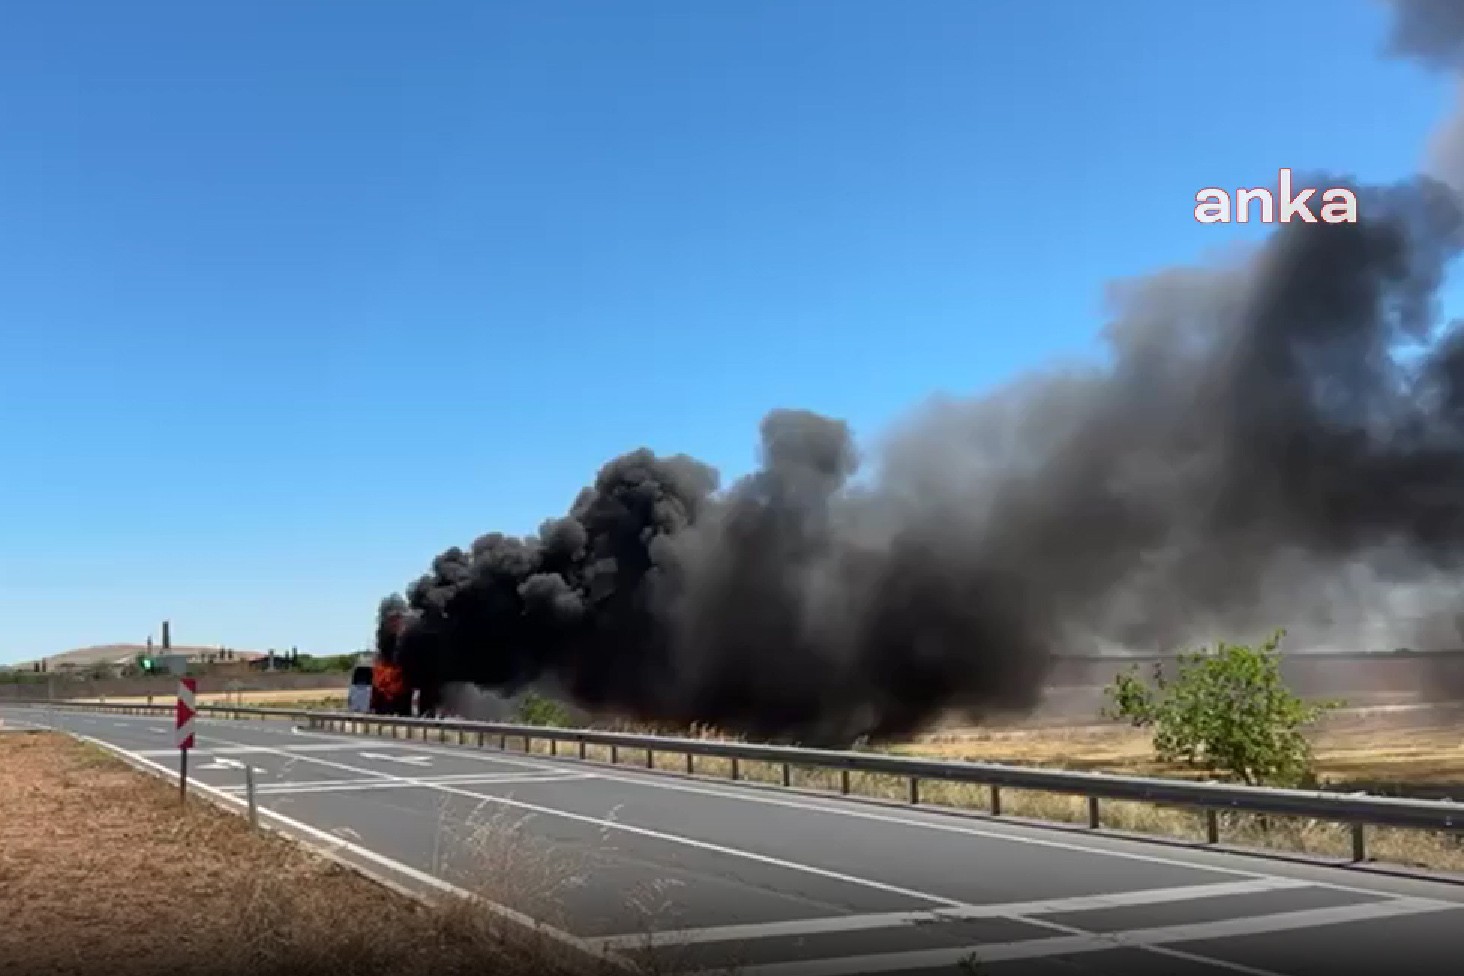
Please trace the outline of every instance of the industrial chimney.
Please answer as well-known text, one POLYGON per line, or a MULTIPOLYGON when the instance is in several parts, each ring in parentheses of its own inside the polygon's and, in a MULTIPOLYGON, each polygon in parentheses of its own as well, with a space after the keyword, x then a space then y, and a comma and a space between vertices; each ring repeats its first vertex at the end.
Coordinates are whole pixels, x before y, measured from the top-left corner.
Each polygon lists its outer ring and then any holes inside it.
POLYGON ((171 648, 170 629, 170 622, 165 619, 162 623, 162 635, 161 640, 162 644, 162 648, 165 653, 171 648))

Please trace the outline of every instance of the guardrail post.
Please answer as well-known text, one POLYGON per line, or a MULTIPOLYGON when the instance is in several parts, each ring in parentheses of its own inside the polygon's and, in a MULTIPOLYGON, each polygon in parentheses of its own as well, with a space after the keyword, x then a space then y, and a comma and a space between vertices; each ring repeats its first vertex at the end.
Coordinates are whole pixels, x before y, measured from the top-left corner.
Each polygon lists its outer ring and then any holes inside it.
POLYGON ((611 744, 611 764, 618 764, 619 760, 619 746, 615 744, 611 744))
POLYGON ((1088 799, 1088 825, 1090 829, 1097 829, 1101 827, 1101 823, 1099 798, 1091 795, 1088 799))
POLYGON ((849 769, 842 769, 840 772, 840 788, 842 793, 848 795, 851 791, 851 774, 849 769))
POLYGON ((695 775, 695 766, 694 762, 695 756, 691 753, 687 753, 685 759, 686 775, 695 775))
POLYGON ((1367 860, 1366 836, 1366 825, 1360 822, 1353 824, 1351 830, 1352 836, 1353 862, 1363 862, 1367 860))
POLYGON ((258 814, 256 798, 254 771, 252 765, 245 764, 246 789, 249 821, 251 828, 258 830, 258 814))
POLYGON ((1220 830, 1219 813, 1215 808, 1210 808, 1205 811, 1206 817, 1206 829, 1207 843, 1211 845, 1215 845, 1219 843, 1220 837, 1220 830))
POLYGON ((582 761, 587 758, 587 742, 583 739, 578 740, 578 746, 577 750, 578 754, 578 758, 582 761))
POLYGON ((499 737, 499 747, 500 751, 507 751, 507 733, 501 733, 499 737))
POLYGON ((993 784, 990 787, 990 811, 992 816, 997 817, 1002 816, 1001 797, 1001 791, 999 785, 993 784))
POLYGON ((920 781, 918 777, 912 776, 909 779, 909 794, 908 799, 910 804, 915 805, 920 802, 919 785, 920 781))
POLYGON ((646 767, 649 769, 655 769, 655 753, 653 749, 649 748, 646 751, 646 767))
POLYGON ((557 758, 558 756, 558 739, 551 739, 551 756, 557 758))
POLYGON ((791 768, 789 763, 783 762, 781 770, 782 782, 782 786, 786 788, 791 786, 791 768))
POLYGON ((739 762, 738 757, 734 756, 730 758, 731 769, 730 770, 730 778, 735 781, 739 779, 739 762))
POLYGON ((485 734, 482 730, 477 733, 477 747, 480 749, 484 748, 485 742, 485 734))

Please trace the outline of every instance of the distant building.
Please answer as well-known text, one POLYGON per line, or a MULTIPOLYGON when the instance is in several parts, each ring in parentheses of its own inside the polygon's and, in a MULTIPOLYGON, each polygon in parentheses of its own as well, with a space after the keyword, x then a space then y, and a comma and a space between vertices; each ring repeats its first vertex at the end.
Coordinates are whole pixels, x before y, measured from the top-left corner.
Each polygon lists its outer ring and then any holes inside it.
POLYGON ((190 658, 187 654, 168 653, 157 655, 154 659, 154 672, 178 675, 187 675, 190 663, 190 658))

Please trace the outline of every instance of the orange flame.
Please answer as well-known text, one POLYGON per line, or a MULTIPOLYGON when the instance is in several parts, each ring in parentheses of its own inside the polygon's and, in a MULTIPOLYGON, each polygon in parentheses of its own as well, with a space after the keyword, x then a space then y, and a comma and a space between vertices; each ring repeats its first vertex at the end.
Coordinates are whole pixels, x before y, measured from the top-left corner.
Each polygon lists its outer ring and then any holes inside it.
POLYGON ((403 695, 406 689, 401 669, 393 665, 378 661, 373 665, 373 686, 377 693, 387 700, 393 700, 403 695))

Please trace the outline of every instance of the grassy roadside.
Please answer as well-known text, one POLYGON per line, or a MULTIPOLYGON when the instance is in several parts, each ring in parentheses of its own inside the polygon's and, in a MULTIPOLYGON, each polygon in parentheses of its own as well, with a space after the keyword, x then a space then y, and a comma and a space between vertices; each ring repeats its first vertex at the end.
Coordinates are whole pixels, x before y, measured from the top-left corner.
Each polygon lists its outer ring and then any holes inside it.
POLYGON ((0 931, 0 973, 92 974, 239 973, 363 976, 414 971, 445 975, 495 973, 573 974, 598 972, 600 967, 548 944, 537 944, 523 931, 466 902, 450 901, 428 908, 280 837, 251 831, 244 820, 198 799, 181 808, 174 788, 127 766, 101 750, 56 733, 0 734, 0 888, 6 908, 0 931))

